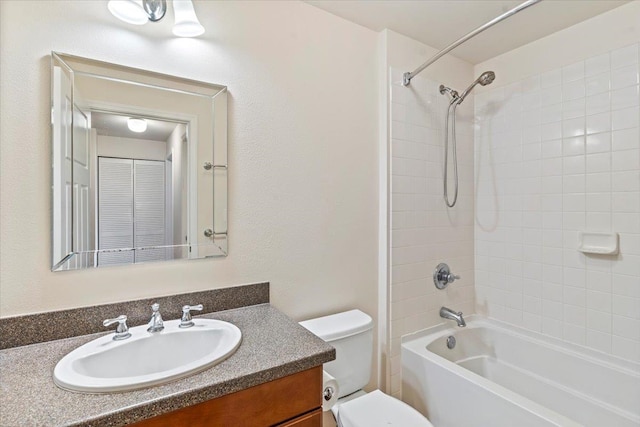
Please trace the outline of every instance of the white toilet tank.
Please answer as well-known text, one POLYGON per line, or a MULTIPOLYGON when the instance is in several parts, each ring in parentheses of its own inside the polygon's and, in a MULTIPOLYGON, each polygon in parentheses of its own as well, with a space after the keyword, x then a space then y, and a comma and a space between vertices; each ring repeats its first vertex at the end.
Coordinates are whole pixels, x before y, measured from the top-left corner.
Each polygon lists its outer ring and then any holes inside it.
POLYGON ((301 325, 336 348, 336 360, 324 364, 324 370, 338 380, 340 397, 353 393, 361 389, 369 382, 372 364, 373 346, 373 321, 371 317, 360 310, 352 310, 344 312, 300 322, 301 325))

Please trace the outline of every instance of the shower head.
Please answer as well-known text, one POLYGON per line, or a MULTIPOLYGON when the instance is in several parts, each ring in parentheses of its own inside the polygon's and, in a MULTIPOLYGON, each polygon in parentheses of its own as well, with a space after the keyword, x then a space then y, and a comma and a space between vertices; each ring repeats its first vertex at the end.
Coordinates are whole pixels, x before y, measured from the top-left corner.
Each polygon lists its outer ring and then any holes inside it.
POLYGON ((492 71, 488 71, 483 73, 482 73, 480 77, 478 78, 478 82, 483 86, 485 86, 493 82, 495 78, 495 73, 492 71))
POLYGON ((464 92, 460 95, 458 104, 462 102, 465 98, 477 84, 485 86, 493 82, 495 78, 495 73, 492 71, 486 71, 479 76, 464 92))

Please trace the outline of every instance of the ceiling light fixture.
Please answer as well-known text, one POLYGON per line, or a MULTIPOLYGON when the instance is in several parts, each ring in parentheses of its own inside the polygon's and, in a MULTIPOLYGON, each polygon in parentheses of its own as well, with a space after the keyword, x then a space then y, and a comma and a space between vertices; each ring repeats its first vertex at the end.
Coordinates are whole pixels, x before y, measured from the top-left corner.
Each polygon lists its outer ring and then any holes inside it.
POLYGON ((107 6, 109 11, 117 18, 127 23, 135 25, 143 25, 148 21, 149 17, 143 6, 143 0, 109 0, 107 6))
MULTIPOLYGON (((166 0, 109 0, 107 5, 110 12, 119 19, 125 22, 136 25, 143 25, 149 21, 156 22, 160 21, 165 15, 167 10, 167 5, 166 0)), ((196 37, 204 33, 205 29, 200 23, 195 12, 194 6, 191 0, 173 0, 173 5, 175 20, 173 28, 173 34, 179 37, 196 37)))
POLYGON ((128 129, 133 132, 140 133, 145 132, 147 128, 147 121, 141 118, 129 118, 127 122, 128 129))
POLYGON ((166 15, 167 7, 166 0, 143 0, 143 7, 145 11, 148 15, 148 19, 153 22, 159 21, 166 15))
POLYGON ((195 13, 193 4, 191 0, 173 0, 173 4, 175 19, 175 23, 172 31, 175 36, 182 37, 197 37, 205 32, 204 28, 200 23, 195 13))

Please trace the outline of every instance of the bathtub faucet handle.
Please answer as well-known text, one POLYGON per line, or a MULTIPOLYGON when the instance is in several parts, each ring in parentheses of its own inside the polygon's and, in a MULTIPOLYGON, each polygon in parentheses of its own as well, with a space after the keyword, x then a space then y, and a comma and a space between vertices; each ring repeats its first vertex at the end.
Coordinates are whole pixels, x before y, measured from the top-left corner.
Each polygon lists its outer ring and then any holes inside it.
POLYGON ((446 288, 448 284, 460 279, 460 276, 452 274, 449 267, 446 263, 440 263, 436 268, 433 274, 433 278, 436 288, 441 289, 446 288))

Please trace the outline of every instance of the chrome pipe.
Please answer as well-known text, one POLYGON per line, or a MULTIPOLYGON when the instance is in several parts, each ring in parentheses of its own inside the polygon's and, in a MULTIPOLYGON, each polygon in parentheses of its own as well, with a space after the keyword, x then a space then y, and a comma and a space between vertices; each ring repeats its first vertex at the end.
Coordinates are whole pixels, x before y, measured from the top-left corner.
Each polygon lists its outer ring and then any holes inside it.
POLYGON ((482 32, 505 19, 543 0, 528 0, 479 27, 469 33, 446 47, 431 58, 415 70, 412 72, 407 72, 403 74, 403 85, 408 86, 412 78, 446 54, 471 38, 482 32))

